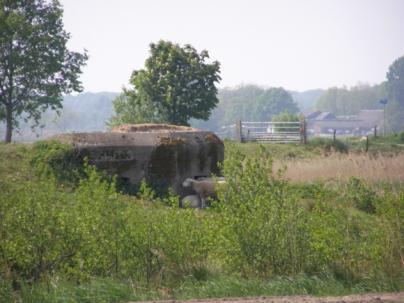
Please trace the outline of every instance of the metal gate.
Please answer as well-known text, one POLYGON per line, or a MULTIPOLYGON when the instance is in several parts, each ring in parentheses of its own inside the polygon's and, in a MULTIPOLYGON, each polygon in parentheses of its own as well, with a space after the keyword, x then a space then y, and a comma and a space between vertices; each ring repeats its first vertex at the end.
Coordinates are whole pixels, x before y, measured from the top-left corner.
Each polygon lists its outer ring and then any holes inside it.
POLYGON ((243 142, 257 142, 280 143, 306 143, 306 121, 296 122, 256 122, 238 121, 235 126, 236 140, 243 142))

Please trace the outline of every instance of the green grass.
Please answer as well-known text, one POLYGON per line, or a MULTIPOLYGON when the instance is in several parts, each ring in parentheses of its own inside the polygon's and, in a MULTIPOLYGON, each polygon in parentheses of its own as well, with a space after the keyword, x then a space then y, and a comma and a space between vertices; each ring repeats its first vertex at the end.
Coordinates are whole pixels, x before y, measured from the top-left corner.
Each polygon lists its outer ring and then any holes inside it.
POLYGON ((23 182, 23 181, 31 178, 35 178, 35 175, 31 169, 28 162, 29 154, 29 150, 31 149, 31 145, 21 144, 8 144, 0 143, 0 179, 7 179, 12 180, 16 182, 23 182))
MULTIPOLYGON (((376 137, 370 135, 368 136, 369 140, 368 153, 397 153, 404 152, 404 131, 403 133, 393 134, 384 137, 380 135, 376 137)), ((352 137, 350 138, 342 139, 343 142, 348 145, 350 150, 354 152, 361 152, 365 151, 366 147, 366 141, 360 138, 356 137, 352 137)))
POLYGON ((11 287, 0 283, 0 303, 19 302, 41 302, 45 303, 62 302, 70 303, 77 302, 119 302, 174 299, 178 300, 235 297, 267 296, 302 295, 327 296, 334 296, 370 292, 393 292, 398 291, 399 287, 393 287, 386 280, 370 278, 348 286, 330 274, 306 276, 302 274, 292 277, 276 277, 268 280, 250 279, 245 279, 220 275, 201 282, 189 279, 172 288, 147 288, 130 279, 122 280, 115 278, 94 278, 79 284, 55 277, 46 282, 32 285, 22 284, 19 292, 12 292, 11 287))
POLYGON ((242 153, 248 156, 256 155, 261 145, 267 150, 274 159, 285 159, 300 158, 298 159, 307 158, 312 158, 316 157, 321 156, 322 152, 321 148, 314 147, 310 145, 294 144, 266 144, 250 143, 246 143, 238 144, 240 143, 235 143, 242 153))
MULTIPOLYGON (((315 138, 308 138, 307 145, 299 144, 272 144, 244 143, 241 144, 235 143, 242 153, 249 155, 253 155, 257 153, 260 145, 262 145, 270 154, 275 159, 283 160, 294 159, 311 159, 335 152, 339 153, 354 152, 356 153, 365 151, 366 146, 366 142, 359 137, 337 138, 335 145, 331 138, 323 138, 317 137, 315 138)), ((369 140, 368 153, 378 153, 387 154, 404 152, 404 133, 394 134, 385 137, 381 136, 374 138, 373 136, 369 136, 369 140)))

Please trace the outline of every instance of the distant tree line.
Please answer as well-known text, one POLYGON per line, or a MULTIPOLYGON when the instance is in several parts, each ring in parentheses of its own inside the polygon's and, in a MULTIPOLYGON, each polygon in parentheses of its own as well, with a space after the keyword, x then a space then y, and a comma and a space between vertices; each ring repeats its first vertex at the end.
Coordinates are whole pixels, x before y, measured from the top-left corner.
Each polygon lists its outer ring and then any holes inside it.
POLYGON ((395 132, 404 131, 404 55, 394 61, 390 67, 386 76, 387 78, 386 86, 388 99, 388 103, 386 109, 387 113, 389 130, 395 132))
POLYGON ((209 121, 200 121, 192 120, 191 124, 196 127, 205 128, 220 131, 221 126, 233 124, 238 120, 251 121, 271 121, 273 117, 281 113, 286 112, 293 114, 300 112, 297 104, 293 99, 291 94, 282 87, 263 88, 255 85, 245 85, 234 88, 224 88, 219 91, 219 104, 213 111, 209 121))
POLYGON ((329 111, 336 115, 353 115, 358 113, 362 109, 381 109, 382 105, 378 101, 385 96, 385 86, 381 84, 372 86, 366 84, 362 84, 350 88, 344 87, 339 88, 335 87, 327 89, 316 102, 315 108, 322 111, 329 111))
POLYGON ((340 88, 328 88, 315 103, 315 108, 319 110, 332 112, 337 115, 352 115, 356 114, 362 109, 383 109, 383 105, 380 102, 381 99, 387 99, 386 111, 387 121, 387 130, 391 132, 397 132, 404 131, 404 55, 394 61, 392 65, 390 66, 386 75, 386 80, 380 84, 372 86, 368 85, 360 85, 349 88, 344 87, 340 88))

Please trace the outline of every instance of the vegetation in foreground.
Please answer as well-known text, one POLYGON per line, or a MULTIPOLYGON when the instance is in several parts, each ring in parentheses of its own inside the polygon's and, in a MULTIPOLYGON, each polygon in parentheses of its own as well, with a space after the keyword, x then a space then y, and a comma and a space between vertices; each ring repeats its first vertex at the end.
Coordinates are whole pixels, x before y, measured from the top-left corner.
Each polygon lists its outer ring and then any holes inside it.
POLYGON ((4 302, 123 302, 129 300, 218 297, 225 296, 305 294, 323 295, 375 291, 401 291, 404 280, 402 264, 403 244, 404 186, 387 184, 376 189, 360 179, 352 179, 334 188, 322 183, 297 185, 284 179, 282 170, 273 172, 272 158, 264 148, 246 156, 237 145, 227 143, 227 157, 223 169, 228 185, 220 194, 212 208, 205 211, 179 209, 177 196, 159 198, 145 185, 135 198, 118 193, 113 181, 107 180, 93 168, 85 165, 79 173, 64 174, 71 163, 62 164, 69 154, 68 148, 49 143, 48 149, 39 144, 33 147, 20 145, 0 145, 0 190, 2 194, 0 206, 0 265, 1 271, 0 296, 4 302))

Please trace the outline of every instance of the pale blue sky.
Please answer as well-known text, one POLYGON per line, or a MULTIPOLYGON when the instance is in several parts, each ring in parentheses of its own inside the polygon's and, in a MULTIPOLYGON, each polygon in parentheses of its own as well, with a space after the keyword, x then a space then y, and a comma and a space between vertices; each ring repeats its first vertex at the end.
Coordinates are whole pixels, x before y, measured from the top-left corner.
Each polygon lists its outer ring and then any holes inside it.
POLYGON ((374 84, 383 81, 388 67, 395 59, 404 54, 404 0, 208 0, 202 1, 180 0, 60 0, 65 10, 64 17, 65 27, 72 35, 69 45, 70 49, 80 50, 87 48, 90 58, 81 78, 86 91, 120 91, 123 85, 127 86, 129 77, 133 70, 142 68, 148 55, 149 43, 163 39, 182 44, 191 44, 199 50, 207 49, 212 59, 220 61, 223 79, 219 86, 233 86, 243 83, 252 83, 265 86, 282 86, 288 89, 299 90, 345 85, 350 86, 363 82, 374 84))

